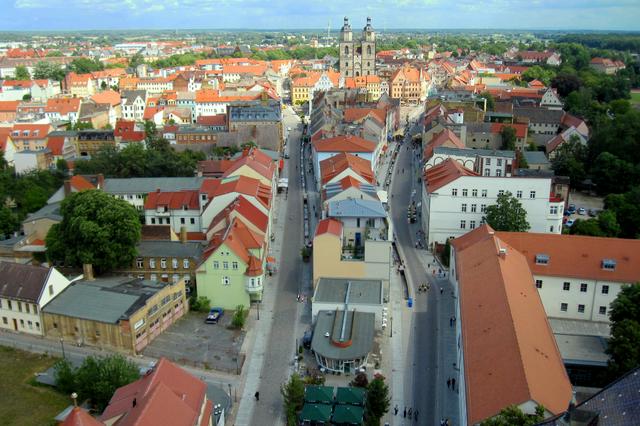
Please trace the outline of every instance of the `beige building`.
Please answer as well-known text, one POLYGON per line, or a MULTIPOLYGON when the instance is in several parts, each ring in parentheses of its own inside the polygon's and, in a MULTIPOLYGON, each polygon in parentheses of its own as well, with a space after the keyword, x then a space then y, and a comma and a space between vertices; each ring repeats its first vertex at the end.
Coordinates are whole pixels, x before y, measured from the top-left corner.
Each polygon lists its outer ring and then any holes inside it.
POLYGON ((113 277, 94 279, 89 278, 74 282, 61 293, 43 309, 44 332, 46 337, 58 340, 62 338, 66 342, 73 344, 94 346, 136 354, 141 352, 151 341, 188 311, 184 279, 174 283, 143 280, 125 277, 113 277))
POLYGON ((313 242, 313 277, 314 289, 321 277, 338 278, 379 279, 387 284, 390 278, 392 260, 391 243, 388 241, 364 240, 364 253, 360 259, 356 259, 345 245, 343 247, 343 226, 340 221, 333 219, 324 219, 318 224, 313 242))

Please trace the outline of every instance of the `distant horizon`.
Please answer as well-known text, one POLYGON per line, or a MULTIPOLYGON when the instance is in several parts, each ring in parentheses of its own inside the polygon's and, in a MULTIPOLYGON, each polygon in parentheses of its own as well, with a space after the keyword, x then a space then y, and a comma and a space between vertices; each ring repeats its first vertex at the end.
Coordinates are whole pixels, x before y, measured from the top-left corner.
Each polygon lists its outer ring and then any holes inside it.
POLYGON ((374 29, 387 31, 408 29, 442 31, 450 29, 469 30, 512 30, 514 26, 533 31, 617 31, 633 32, 640 31, 640 0, 566 0, 562 2, 555 0, 487 0, 483 2, 472 0, 459 0, 455 2, 440 0, 371 0, 364 5, 342 0, 308 0, 304 3, 294 0, 274 0, 268 4, 261 0, 166 0, 162 3, 151 0, 114 0, 108 3, 101 0, 5 0, 7 4, 3 8, 3 31, 60 31, 155 30, 178 28, 227 31, 256 28, 263 30, 305 31, 304 27, 326 30, 328 23, 334 30, 341 27, 343 16, 351 17, 351 26, 356 31, 364 27, 367 15, 372 17, 374 29))

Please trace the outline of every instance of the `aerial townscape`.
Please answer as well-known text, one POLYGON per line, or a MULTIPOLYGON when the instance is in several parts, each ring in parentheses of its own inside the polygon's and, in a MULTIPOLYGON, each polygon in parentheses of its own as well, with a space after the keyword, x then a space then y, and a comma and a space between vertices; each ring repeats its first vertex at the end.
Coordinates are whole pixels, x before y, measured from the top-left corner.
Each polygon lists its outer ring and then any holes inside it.
POLYGON ((549 1, 444 4, 439 1, 389 1, 366 7, 313 0, 306 4, 176 0, 164 3, 136 0, 106 4, 91 0, 20 0, 0 5, 0 275, 0 425, 119 426, 267 426, 276 425, 445 426, 640 426, 640 30, 640 2, 578 0, 566 6, 549 1))

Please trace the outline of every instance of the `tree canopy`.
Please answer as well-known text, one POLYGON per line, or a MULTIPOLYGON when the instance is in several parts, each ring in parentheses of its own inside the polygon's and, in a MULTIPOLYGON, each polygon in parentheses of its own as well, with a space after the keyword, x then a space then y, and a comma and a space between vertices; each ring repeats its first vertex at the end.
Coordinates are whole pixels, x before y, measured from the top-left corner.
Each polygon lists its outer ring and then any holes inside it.
POLYGON ((39 61, 34 67, 33 78, 36 79, 49 79, 57 81, 62 81, 65 77, 65 71, 60 65, 53 63, 43 61, 39 61))
POLYGON ((640 218, 640 186, 635 186, 625 193, 619 194, 611 194, 606 197, 604 205, 606 209, 614 213, 617 221, 620 227, 620 237, 625 238, 640 238, 640 223, 637 218, 640 218))
POLYGON ((367 390, 366 410, 367 416, 366 422, 368 426, 379 425, 381 419, 388 410, 390 405, 389 389, 385 381, 385 377, 377 373, 368 385, 367 390))
POLYGON ((29 80, 32 78, 31 77, 28 70, 25 66, 21 65, 17 65, 15 69, 15 80, 29 80))
POLYGON ((78 74, 82 74, 104 70, 104 65, 99 60, 82 57, 80 57, 73 60, 69 65, 69 69, 74 72, 78 74))
POLYGON ((502 141, 502 149, 505 150, 515 151, 516 147, 516 131, 514 127, 508 126, 503 126, 500 133, 502 141))
POLYGON ((46 237, 47 257, 52 261, 63 261, 65 265, 78 267, 84 264, 92 264, 100 273, 116 268, 130 265, 136 255, 136 245, 141 235, 141 225, 136 209, 126 202, 99 190, 89 190, 70 194, 61 204, 62 222, 52 226, 46 237))
POLYGON ((582 235, 602 237, 617 237, 620 233, 620 227, 617 221, 615 213, 611 211, 605 210, 600 213, 597 218, 584 220, 580 219, 577 219, 570 229, 569 234, 582 235))
POLYGON ((619 377, 632 369, 640 366, 640 325, 640 283, 631 285, 623 286, 620 292, 612 303, 609 315, 611 322, 611 334, 606 351, 611 357, 609 361, 608 369, 611 375, 612 379, 619 377))
POLYGON ((486 210, 485 220, 495 231, 525 232, 529 230, 530 226, 526 218, 526 211, 518 199, 514 197, 509 191, 498 195, 496 204, 488 206, 486 210))
POLYGON ((304 404, 304 382, 297 373, 293 373, 288 382, 284 383, 281 387, 281 395, 283 396, 285 412, 288 426, 294 426, 298 424, 297 417, 299 412, 301 411, 304 404))
POLYGON ((513 405, 502 409, 498 415, 481 423, 481 426, 532 426, 540 422, 544 419, 544 407, 540 405, 536 406, 535 413, 534 415, 525 414, 519 407, 513 405))

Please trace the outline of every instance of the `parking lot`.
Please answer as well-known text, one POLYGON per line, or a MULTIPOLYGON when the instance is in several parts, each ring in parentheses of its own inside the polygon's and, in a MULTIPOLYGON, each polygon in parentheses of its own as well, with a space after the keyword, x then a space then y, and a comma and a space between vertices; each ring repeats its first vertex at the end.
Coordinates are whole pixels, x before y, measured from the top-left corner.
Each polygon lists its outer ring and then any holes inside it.
POLYGON ((604 206, 604 202, 602 197, 592 196, 582 192, 572 191, 569 195, 569 205, 575 204, 576 212, 566 217, 570 220, 580 219, 585 220, 590 218, 589 211, 594 209, 597 213, 603 210, 604 206), (581 216, 578 212, 580 208, 585 208, 585 213, 581 216))
POLYGON ((205 369, 211 369, 231 373, 235 373, 241 369, 244 360, 239 353, 246 332, 233 330, 228 328, 231 322, 232 312, 226 312, 218 324, 207 324, 203 321, 207 314, 191 312, 167 329, 159 336, 143 351, 144 355, 157 358, 163 356, 173 361, 205 369))

